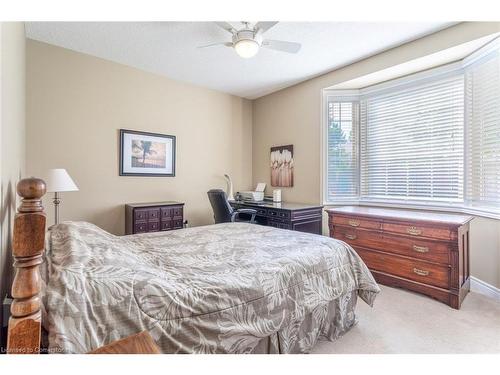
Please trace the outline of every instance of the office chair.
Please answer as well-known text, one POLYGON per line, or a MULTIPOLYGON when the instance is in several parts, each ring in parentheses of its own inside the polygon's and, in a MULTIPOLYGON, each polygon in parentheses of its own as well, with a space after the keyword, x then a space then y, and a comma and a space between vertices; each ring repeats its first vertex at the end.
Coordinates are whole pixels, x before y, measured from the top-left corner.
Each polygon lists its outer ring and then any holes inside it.
POLYGON ((215 223, 238 222, 244 222, 255 223, 255 218, 257 211, 253 209, 242 209, 234 210, 229 203, 226 193, 220 189, 211 189, 207 194, 213 210, 214 214, 215 223), (251 218, 250 221, 245 220, 241 220, 239 217, 240 214, 250 214, 251 218))

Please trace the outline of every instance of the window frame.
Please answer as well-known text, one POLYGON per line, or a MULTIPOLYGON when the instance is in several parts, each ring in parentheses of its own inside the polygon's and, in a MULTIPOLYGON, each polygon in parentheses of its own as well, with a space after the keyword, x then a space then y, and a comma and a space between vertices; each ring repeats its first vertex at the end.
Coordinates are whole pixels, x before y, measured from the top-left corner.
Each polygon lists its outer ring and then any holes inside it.
POLYGON ((463 202, 404 201, 395 199, 373 199, 361 198, 361 161, 360 157, 361 135, 361 121, 357 124, 358 128, 357 150, 358 194, 356 198, 340 199, 333 201, 328 201, 328 154, 328 110, 328 102, 333 98, 361 102, 361 98, 374 93, 396 91, 407 85, 418 85, 426 81, 437 80, 453 75, 463 75, 466 80, 466 70, 468 66, 472 65, 500 47, 500 37, 479 50, 459 61, 427 70, 414 73, 406 76, 359 89, 321 89, 321 119, 320 123, 321 129, 320 136, 321 168, 320 172, 321 180, 321 203, 326 206, 351 205, 430 210, 465 213, 489 218, 500 219, 500 208, 496 207, 490 210, 486 207, 475 207, 469 205, 469 198, 467 194, 467 177, 469 165, 468 158, 469 149, 468 126, 465 97, 466 84, 464 84, 464 121, 463 130, 464 134, 463 151, 464 170, 463 177, 463 192, 464 198, 463 202))
MULTIPOLYGON (((328 107, 329 97, 335 97, 337 100, 347 102, 355 101, 359 96, 358 90, 329 90, 327 94, 323 89, 322 98, 322 117, 321 148, 321 178, 322 182, 321 187, 321 198, 323 202, 327 202, 328 190, 328 175, 327 171, 328 167, 328 126, 329 122, 328 113, 328 107), (342 92, 342 95, 331 95, 337 92, 342 92)), ((357 200, 349 197, 339 198, 338 202, 342 202, 342 204, 351 204, 356 201, 359 201, 360 191, 359 189, 360 185, 360 153, 359 120, 358 123, 357 135, 356 144, 357 142, 356 152, 357 190, 357 200)))

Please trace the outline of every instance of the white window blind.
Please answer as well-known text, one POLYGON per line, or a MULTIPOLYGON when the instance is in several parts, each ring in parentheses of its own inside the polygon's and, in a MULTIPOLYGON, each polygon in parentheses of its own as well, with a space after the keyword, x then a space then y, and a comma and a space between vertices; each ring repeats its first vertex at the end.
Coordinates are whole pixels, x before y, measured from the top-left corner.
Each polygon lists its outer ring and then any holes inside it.
POLYGON ((469 205, 483 208, 489 211, 498 211, 500 207, 500 59, 498 51, 496 51, 466 70, 466 87, 467 97, 466 101, 467 125, 467 196, 469 205))
POLYGON ((327 113, 327 186, 326 199, 332 201, 358 197, 358 122, 359 112, 358 107, 358 103, 353 101, 333 101, 327 100, 327 113))
POLYGON ((325 102, 327 106, 327 139, 325 204, 337 204, 347 200, 365 204, 418 207, 455 210, 492 217, 500 218, 500 37, 461 61, 357 90, 325 90, 325 102))
POLYGON ((415 83, 403 89, 398 87, 387 93, 370 95, 361 100, 361 199, 374 200, 384 200, 460 202, 464 200, 464 81, 463 74, 421 84, 415 83))

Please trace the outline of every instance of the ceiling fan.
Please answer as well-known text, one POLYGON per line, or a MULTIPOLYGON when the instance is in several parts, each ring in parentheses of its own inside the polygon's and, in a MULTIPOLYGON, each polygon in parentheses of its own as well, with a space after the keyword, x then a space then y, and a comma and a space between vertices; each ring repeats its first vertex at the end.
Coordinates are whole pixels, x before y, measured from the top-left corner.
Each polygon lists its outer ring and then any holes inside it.
POLYGON ((263 47, 289 53, 297 53, 301 47, 301 43, 267 39, 263 39, 263 34, 272 27, 278 23, 277 21, 268 21, 264 22, 259 22, 252 26, 251 26, 250 22, 242 22, 244 26, 243 28, 239 30, 235 29, 232 25, 227 22, 214 22, 232 35, 232 42, 220 42, 198 47, 199 48, 203 48, 221 45, 234 48, 234 49, 238 55, 244 58, 249 58, 255 56, 261 47, 263 47))

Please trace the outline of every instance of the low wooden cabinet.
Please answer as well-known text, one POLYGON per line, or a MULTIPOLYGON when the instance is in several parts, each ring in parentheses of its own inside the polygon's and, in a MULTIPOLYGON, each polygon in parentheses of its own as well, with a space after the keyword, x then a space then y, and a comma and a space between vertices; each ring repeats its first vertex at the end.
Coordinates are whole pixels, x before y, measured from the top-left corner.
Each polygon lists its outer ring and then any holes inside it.
POLYGON ((352 246, 367 265, 378 282, 390 286, 401 287, 430 296, 447 304, 458 310, 470 287, 469 246, 469 222, 474 217, 467 215, 449 214, 430 212, 363 207, 347 206, 338 208, 328 209, 330 236, 344 241, 352 246))
POLYGON ((133 234, 150 232, 165 231, 183 228, 183 209, 184 203, 168 201, 168 202, 145 203, 131 204, 125 204, 125 212, 126 210, 125 218, 126 234, 133 234))

